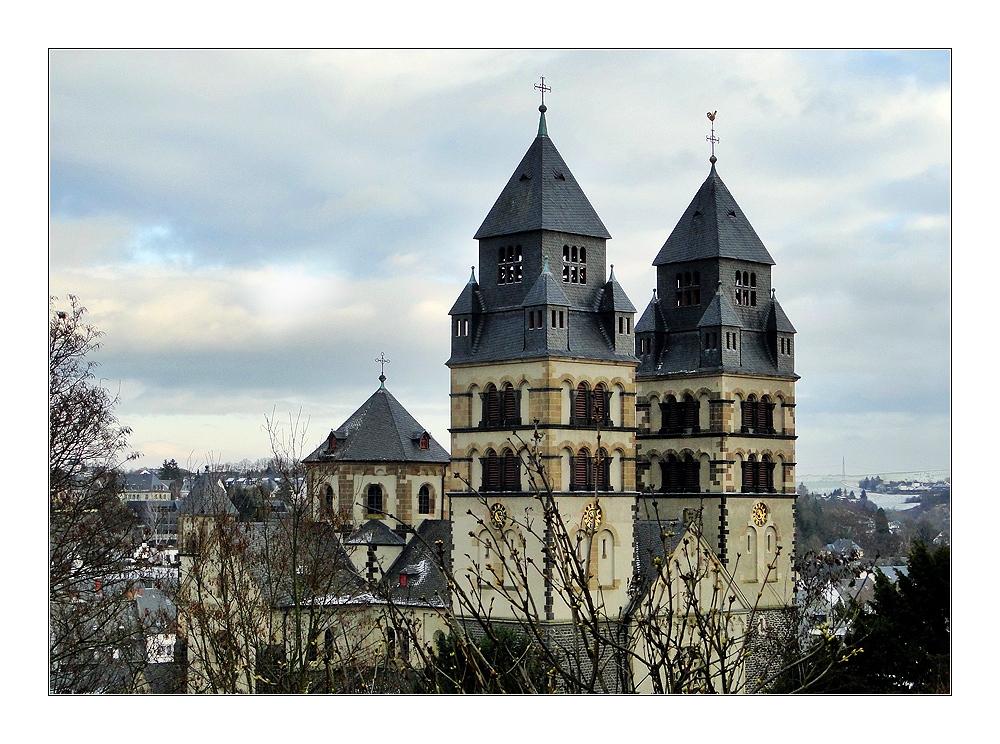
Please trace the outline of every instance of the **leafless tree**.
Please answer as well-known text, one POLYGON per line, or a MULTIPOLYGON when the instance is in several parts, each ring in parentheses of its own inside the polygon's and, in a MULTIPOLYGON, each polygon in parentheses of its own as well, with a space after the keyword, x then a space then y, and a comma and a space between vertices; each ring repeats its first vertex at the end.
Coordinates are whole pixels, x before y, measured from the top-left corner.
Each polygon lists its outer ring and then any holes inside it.
POLYGON ((121 501, 123 465, 138 455, 128 450, 129 428, 118 421, 113 410, 119 399, 95 377, 96 362, 89 356, 100 347, 101 332, 83 320, 86 310, 72 294, 67 309, 58 308, 58 298, 50 298, 49 337, 49 573, 50 689, 54 692, 121 691, 131 689, 143 664, 141 632, 134 621, 135 610, 131 592, 134 577, 130 563, 132 517, 121 501))
POLYGON ((371 592, 356 572, 340 539, 342 525, 330 515, 318 519, 305 496, 305 472, 301 460, 306 427, 300 417, 290 417, 287 426, 279 424, 272 415, 264 420, 273 454, 268 467, 280 475, 283 498, 279 505, 262 492, 260 502, 276 507, 260 521, 239 521, 233 512, 195 518, 197 523, 182 550, 186 557, 178 601, 187 643, 189 689, 194 692, 284 692, 355 691, 376 686, 367 678, 372 665, 368 648, 374 645, 377 626, 365 597, 371 592))
MULTIPOLYGON (((611 608, 595 578, 590 556, 595 530, 587 525, 569 524, 557 507, 557 500, 538 454, 537 440, 528 444, 514 435, 511 442, 522 454, 535 504, 524 513, 507 515, 518 530, 490 531, 485 518, 477 518, 473 541, 488 541, 478 555, 456 555, 457 570, 442 557, 438 568, 447 575, 452 600, 440 610, 440 618, 450 633, 434 649, 417 645, 412 673, 418 688, 428 692, 715 693, 749 693, 765 691, 792 674, 800 678, 797 691, 805 691, 823 671, 810 647, 800 645, 802 618, 794 607, 775 610, 762 606, 763 591, 746 597, 734 579, 736 566, 725 567, 701 535, 700 511, 688 524, 658 518, 636 526, 635 565, 626 606, 611 608), (540 585, 569 611, 569 621, 552 623, 547 617, 540 585)), ((484 515, 491 503, 488 494, 477 494, 484 515)), ((776 570, 776 558, 765 570, 762 587, 776 570)), ((811 595, 823 590, 819 582, 802 588, 811 595)), ((406 628, 405 617, 401 612, 395 623, 406 628)))

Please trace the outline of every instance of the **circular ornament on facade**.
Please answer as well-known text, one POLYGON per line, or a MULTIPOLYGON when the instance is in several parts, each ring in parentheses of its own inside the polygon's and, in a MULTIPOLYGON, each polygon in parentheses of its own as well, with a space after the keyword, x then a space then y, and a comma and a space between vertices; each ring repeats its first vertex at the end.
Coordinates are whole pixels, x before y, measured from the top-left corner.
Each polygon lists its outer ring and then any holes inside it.
POLYGON ((495 503, 490 508, 490 518, 493 525, 497 528, 502 528, 506 522, 507 516, 507 511, 503 504, 495 503))
POLYGON ((762 526, 767 522, 769 511, 765 503, 761 502, 757 502, 752 509, 752 515, 755 526, 762 526))
POLYGON ((591 503, 585 507, 583 517, 583 525, 585 529, 591 532, 596 532, 602 521, 603 517, 603 513, 601 507, 595 503, 591 503))

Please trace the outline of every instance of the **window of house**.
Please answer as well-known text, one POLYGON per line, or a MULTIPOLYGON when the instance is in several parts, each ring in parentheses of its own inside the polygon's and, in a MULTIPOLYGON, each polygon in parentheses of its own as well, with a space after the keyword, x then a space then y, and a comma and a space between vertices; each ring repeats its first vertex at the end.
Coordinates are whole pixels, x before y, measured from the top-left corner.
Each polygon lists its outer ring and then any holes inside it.
POLYGON ((691 454, 687 454, 682 458, 670 453, 660 464, 662 473, 661 484, 661 490, 666 493, 700 493, 700 464, 691 454))
POLYGON ((610 392, 604 383, 599 383, 591 390, 585 381, 581 381, 574 390, 570 391, 571 401, 571 417, 570 424, 577 426, 612 426, 610 415, 610 392))
POLYGON ((700 431, 699 417, 700 407, 700 402, 694 399, 690 394, 686 394, 682 400, 678 400, 674 395, 668 394, 660 405, 661 413, 661 433, 672 435, 692 434, 700 431))
POLYGON ((501 428, 519 426, 521 422, 520 409, 521 391, 515 389, 510 382, 505 382, 499 390, 494 383, 489 383, 481 395, 483 408, 483 418, 480 423, 480 428, 501 428))
POLYGON ((587 448, 583 447, 574 455, 570 456, 570 491, 612 491, 610 469, 612 458, 605 449, 601 448, 592 456, 587 448))
POLYGON ((430 491, 428 485, 424 485, 419 489, 418 496, 418 514, 431 514, 431 504, 430 491))
POLYGON ((469 319, 457 319, 455 322, 455 337, 462 337, 469 335, 469 319))
POLYGON ((773 413, 775 405, 766 394, 759 399, 753 394, 749 394, 741 406, 741 433, 762 434, 771 434, 775 433, 773 426, 773 413))
POLYGON ((367 513, 370 515, 378 515, 383 513, 383 494, 382 487, 378 484, 370 484, 367 490, 367 513))
POLYGON ((325 488, 325 493, 324 502, 326 511, 328 514, 333 512, 334 508, 334 492, 331 486, 328 483, 325 488))
POLYGON ((582 284, 586 284, 587 261, 586 248, 581 246, 576 246, 564 245, 563 250, 563 267, 562 278, 565 283, 582 284))
POLYGON ((757 306, 756 291, 757 281, 755 272, 735 271, 735 286, 734 295, 736 304, 746 306, 757 306))
POLYGON ((521 282, 523 274, 523 251, 520 245, 501 247, 498 250, 498 284, 512 284, 521 282))
POLYGON ((677 272, 675 279, 675 303, 677 307, 684 307, 698 305, 700 304, 700 272, 696 271, 677 272))
POLYGON ((520 459, 510 448, 505 448, 499 456, 494 449, 489 449, 481 460, 482 464, 483 478, 482 490, 490 492, 512 492, 521 490, 520 477, 520 459))
POLYGON ((764 455, 759 461, 756 455, 750 454, 743 464, 742 481, 742 492, 755 493, 775 493, 774 482, 774 474, 775 464, 768 455, 764 455))

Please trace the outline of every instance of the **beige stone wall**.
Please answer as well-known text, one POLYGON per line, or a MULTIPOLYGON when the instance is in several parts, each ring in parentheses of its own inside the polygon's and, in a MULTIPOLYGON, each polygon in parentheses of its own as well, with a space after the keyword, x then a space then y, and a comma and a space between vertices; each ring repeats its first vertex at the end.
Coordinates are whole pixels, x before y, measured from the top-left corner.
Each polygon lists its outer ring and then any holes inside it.
POLYGON ((703 489, 738 492, 742 485, 742 463, 751 453, 759 457, 767 454, 775 463, 775 485, 779 492, 793 494, 795 489, 794 381, 787 378, 725 374, 679 376, 664 378, 643 378, 637 381, 637 399, 641 413, 637 454, 640 462, 651 464, 639 490, 660 486, 656 463, 667 454, 689 454, 702 462, 701 479, 703 489), (654 436, 660 425, 659 405, 670 393, 679 400, 688 394, 699 401, 700 433, 682 436, 664 437, 654 436), (752 393, 759 399, 766 394, 775 404, 773 416, 776 434, 772 437, 740 434, 741 403, 752 393))
POLYGON ((359 524, 371 518, 386 519, 388 526, 395 527, 398 520, 414 525, 427 518, 448 518, 446 491, 449 482, 447 465, 431 463, 387 463, 335 462, 331 463, 314 463, 307 465, 307 485, 310 501, 317 515, 327 515, 325 496, 327 486, 332 487, 337 513, 333 517, 359 524), (374 483, 382 486, 384 515, 369 515, 366 508, 368 486, 374 483), (429 487, 431 507, 430 515, 418 514, 418 490, 425 485, 429 487))
MULTIPOLYGON (((634 447, 635 405, 634 364, 627 364, 567 359, 541 359, 483 366, 457 366, 452 369, 451 381, 453 470, 475 487, 479 486, 478 458, 491 448, 499 453, 505 448, 519 451, 533 444, 534 422, 538 422, 540 456, 548 471, 552 483, 558 491, 567 477, 565 452, 585 446, 593 453, 598 445, 596 431, 570 426, 570 390, 583 380, 592 388, 601 382, 612 392, 611 407, 612 426, 600 432, 600 444, 613 458, 617 491, 633 491, 635 486, 634 447), (515 429, 480 429, 482 406, 480 395, 490 382, 501 388, 507 381, 521 392, 521 425, 515 429)), ((452 483, 452 489, 461 490, 466 487, 462 482, 452 483)))
POLYGON ((667 378, 644 378, 637 381, 639 407, 642 412, 636 456, 645 471, 638 490, 653 493, 640 500, 640 515, 646 518, 681 519, 686 509, 702 509, 705 538, 725 561, 727 567, 753 598, 760 594, 761 607, 776 607, 790 603, 793 593, 792 557, 794 533, 795 463, 794 380, 777 377, 719 374, 711 375, 680 375, 667 378), (659 464, 669 453, 683 457, 689 454, 700 463, 700 483, 703 494, 664 497, 654 494, 662 485, 659 464), (680 401, 686 393, 699 400, 700 432, 681 436, 659 436, 659 404, 670 393, 680 401), (766 394, 775 404, 773 416, 775 436, 741 434, 741 404, 751 393, 759 399, 766 394), (774 478, 775 493, 742 493, 742 465, 751 454, 760 459, 766 454, 775 463, 774 478), (753 520, 753 507, 762 502, 767 510, 767 521, 759 526, 753 520))
MULTIPOLYGON (((474 586, 473 594, 480 594, 485 604, 492 603, 492 614, 499 618, 512 616, 511 599, 520 605, 529 594, 541 619, 545 619, 546 596, 543 575, 545 557, 541 551, 544 528, 542 502, 537 498, 526 495, 491 495, 485 500, 474 494, 453 495, 455 548, 453 554, 455 570, 463 587, 474 586), (496 503, 503 504, 508 515, 502 527, 491 522, 489 507, 496 503), (523 572, 516 569, 516 565, 523 566, 523 572)), ((557 494, 556 506, 566 528, 555 531, 568 537, 570 550, 575 551, 588 572, 590 589, 610 617, 615 617, 628 601, 627 589, 632 570, 632 499, 578 494, 557 494), (602 517, 596 529, 587 529, 584 519, 585 508, 595 503, 600 506, 602 517)), ((551 609, 553 621, 570 620, 571 612, 560 589, 564 584, 557 569, 554 573, 551 609)), ((565 553, 562 542, 553 554, 554 560, 561 563, 565 553)), ((457 614, 462 614, 462 607, 456 607, 457 614)))

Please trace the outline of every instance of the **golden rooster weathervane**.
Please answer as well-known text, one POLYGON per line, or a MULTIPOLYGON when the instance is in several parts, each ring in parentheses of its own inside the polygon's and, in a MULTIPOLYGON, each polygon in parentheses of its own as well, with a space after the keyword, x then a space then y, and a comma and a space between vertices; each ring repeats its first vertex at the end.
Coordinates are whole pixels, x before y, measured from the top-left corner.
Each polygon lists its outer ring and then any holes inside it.
POLYGON ((711 144, 712 152, 710 160, 714 165, 717 159, 715 155, 715 144, 721 141, 715 136, 714 129, 714 122, 718 111, 714 111, 706 113, 707 117, 711 123, 711 134, 705 137, 711 144))

